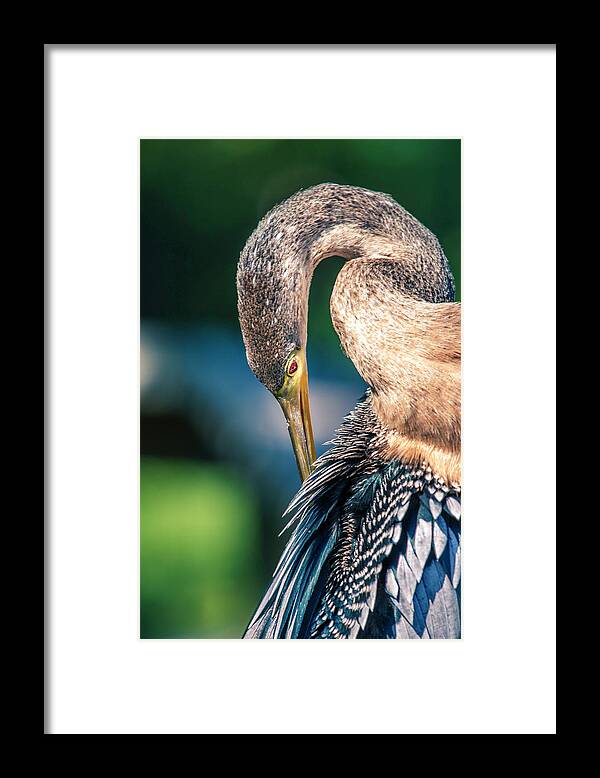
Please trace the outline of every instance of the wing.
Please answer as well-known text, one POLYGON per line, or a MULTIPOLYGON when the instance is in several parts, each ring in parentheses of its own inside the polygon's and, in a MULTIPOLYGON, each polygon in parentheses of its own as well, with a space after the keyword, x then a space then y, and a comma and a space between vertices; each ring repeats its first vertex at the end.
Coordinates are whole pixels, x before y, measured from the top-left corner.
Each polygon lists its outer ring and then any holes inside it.
POLYGON ((311 625, 322 598, 325 584, 329 575, 331 555, 338 538, 351 485, 360 471, 365 469, 366 454, 371 435, 366 421, 370 411, 370 402, 362 400, 344 421, 332 442, 332 447, 317 460, 314 470, 292 501, 286 512, 291 518, 286 528, 296 525, 274 573, 272 581, 244 634, 244 638, 311 638, 311 625))
POLYGON ((460 493, 451 489, 426 466, 413 466, 394 462, 381 464, 376 472, 355 482, 341 512, 342 519, 337 542, 331 554, 329 577, 322 594, 322 602, 311 630, 311 637, 336 638, 454 638, 460 637, 460 493))
POLYGON ((335 495, 331 495, 328 500, 322 499, 312 504, 306 512, 303 522, 297 527, 289 541, 274 573, 273 580, 250 623, 245 633, 244 638, 296 638, 309 637, 306 627, 314 610, 315 603, 319 601, 327 560, 336 539, 336 524, 334 518, 337 501, 335 495))
POLYGON ((460 637, 460 497, 458 493, 437 491, 437 498, 427 491, 411 496, 398 533, 398 540, 383 567, 378 596, 373 616, 361 637, 453 639, 460 637))

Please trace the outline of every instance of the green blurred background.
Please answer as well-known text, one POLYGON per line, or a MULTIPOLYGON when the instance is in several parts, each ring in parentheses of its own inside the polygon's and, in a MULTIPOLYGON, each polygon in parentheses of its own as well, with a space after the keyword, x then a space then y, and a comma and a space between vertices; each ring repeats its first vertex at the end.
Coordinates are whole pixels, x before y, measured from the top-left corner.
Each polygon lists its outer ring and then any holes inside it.
MULTIPOLYGON (((326 181, 356 185, 389 193, 437 235, 453 269, 460 300, 460 140, 142 140, 140 149, 141 225, 141 531, 140 632, 142 638, 240 637, 263 592, 288 535, 278 538, 281 513, 299 485, 283 417, 276 403, 254 379, 246 365, 237 319, 235 273, 239 251, 265 211, 297 190, 326 181)), ((329 296, 342 260, 331 259, 318 266, 310 293, 309 356, 317 443, 320 450, 363 391, 363 383, 342 353, 329 317, 329 296)))

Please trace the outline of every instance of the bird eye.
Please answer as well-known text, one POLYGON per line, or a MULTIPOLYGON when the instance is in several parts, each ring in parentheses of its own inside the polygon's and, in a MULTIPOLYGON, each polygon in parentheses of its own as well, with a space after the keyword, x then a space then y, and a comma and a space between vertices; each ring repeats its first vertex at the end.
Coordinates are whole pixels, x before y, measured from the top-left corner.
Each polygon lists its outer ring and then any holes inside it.
POLYGON ((289 364, 287 370, 288 375, 292 375, 296 372, 298 368, 298 364, 296 360, 294 358, 289 364))

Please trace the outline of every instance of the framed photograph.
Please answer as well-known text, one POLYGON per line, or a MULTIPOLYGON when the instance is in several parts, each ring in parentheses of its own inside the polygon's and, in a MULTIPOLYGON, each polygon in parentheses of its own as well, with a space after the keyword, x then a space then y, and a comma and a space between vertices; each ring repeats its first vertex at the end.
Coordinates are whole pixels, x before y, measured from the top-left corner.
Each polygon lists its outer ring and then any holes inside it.
POLYGON ((46 92, 49 471, 46 525, 46 734, 555 734, 555 571, 546 560, 555 560, 554 500, 542 505, 527 485, 555 474, 555 45, 110 45, 46 44, 44 61, 46 92), (532 453, 519 476, 514 441, 532 453), (431 718, 431 701, 449 704, 448 716, 431 718), (313 690, 326 689, 336 708, 319 704, 313 690))

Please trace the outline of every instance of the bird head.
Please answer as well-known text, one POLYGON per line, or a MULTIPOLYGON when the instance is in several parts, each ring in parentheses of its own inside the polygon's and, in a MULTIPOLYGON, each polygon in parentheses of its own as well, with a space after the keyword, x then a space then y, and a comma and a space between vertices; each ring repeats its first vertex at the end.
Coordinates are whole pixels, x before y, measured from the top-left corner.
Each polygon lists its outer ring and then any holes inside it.
POLYGON ((240 324, 248 363, 255 375, 276 398, 285 416, 298 468, 303 481, 309 476, 316 457, 309 402, 306 344, 307 301, 310 278, 298 256, 298 237, 284 219, 272 219, 269 213, 249 238, 241 254, 237 274, 238 307, 240 324))

